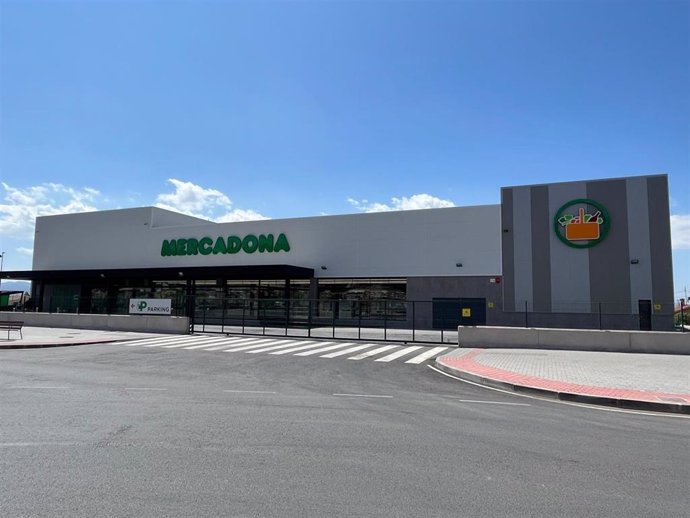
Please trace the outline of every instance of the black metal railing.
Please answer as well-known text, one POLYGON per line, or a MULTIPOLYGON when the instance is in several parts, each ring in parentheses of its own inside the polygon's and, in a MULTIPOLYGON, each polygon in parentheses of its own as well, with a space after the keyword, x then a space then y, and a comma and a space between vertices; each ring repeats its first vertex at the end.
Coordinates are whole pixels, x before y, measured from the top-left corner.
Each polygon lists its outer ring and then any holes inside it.
MULTIPOLYGON (((236 333, 292 337, 451 343, 457 341, 457 326, 462 325, 482 325, 600 329, 661 329, 687 331, 681 322, 689 322, 688 309, 684 304, 660 303, 651 300, 645 305, 606 303, 553 303, 546 307, 529 303, 519 304, 515 311, 506 312, 483 299, 461 299, 409 300, 387 299, 355 300, 230 298, 219 292, 205 292, 195 295, 178 295, 170 297, 172 316, 190 316, 190 331, 213 333, 236 333)), ((107 297, 45 296, 39 306, 30 300, 19 306, 7 307, 0 310, 37 311, 52 313, 130 314, 130 299, 120 295, 107 297)))
POLYGON ((197 302, 192 316, 195 330, 199 332, 235 333, 294 337, 366 340, 441 342, 456 342, 459 318, 434 319, 432 301, 366 300, 253 299, 229 299, 212 301, 207 298, 202 303, 197 302))

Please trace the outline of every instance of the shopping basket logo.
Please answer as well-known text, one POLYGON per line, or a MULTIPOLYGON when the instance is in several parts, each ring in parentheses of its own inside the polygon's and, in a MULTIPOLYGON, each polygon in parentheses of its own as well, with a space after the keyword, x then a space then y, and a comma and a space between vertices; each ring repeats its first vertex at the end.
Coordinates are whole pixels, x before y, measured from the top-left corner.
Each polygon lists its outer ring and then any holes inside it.
POLYGON ((554 230, 561 241, 572 248, 589 248, 601 242, 606 236, 610 228, 610 217, 604 206, 592 199, 576 199, 568 202, 559 209, 554 217, 554 230))

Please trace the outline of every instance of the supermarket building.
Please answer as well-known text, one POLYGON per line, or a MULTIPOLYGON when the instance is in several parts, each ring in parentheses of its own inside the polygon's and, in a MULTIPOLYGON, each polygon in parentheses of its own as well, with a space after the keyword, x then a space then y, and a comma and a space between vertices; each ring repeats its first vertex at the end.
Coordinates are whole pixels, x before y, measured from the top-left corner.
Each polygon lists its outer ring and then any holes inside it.
POLYGON ((257 317, 270 301, 282 301, 289 314, 308 303, 310 316, 342 322, 375 322, 382 319, 419 328, 452 328, 460 324, 625 329, 672 330, 673 289, 668 184, 666 174, 501 188, 501 204, 228 223, 216 223, 153 207, 137 208, 41 217, 37 218, 32 271, 3 272, 2 278, 31 279, 35 310, 110 313, 125 307, 130 298, 167 298, 216 310, 240 307, 257 317))

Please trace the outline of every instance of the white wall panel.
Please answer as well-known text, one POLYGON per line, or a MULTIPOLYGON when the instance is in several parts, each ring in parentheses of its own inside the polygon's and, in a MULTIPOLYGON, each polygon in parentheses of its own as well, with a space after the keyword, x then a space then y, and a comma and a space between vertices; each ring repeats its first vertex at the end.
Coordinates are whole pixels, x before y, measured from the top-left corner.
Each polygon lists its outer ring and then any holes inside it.
POLYGON ((500 205, 480 206, 304 218, 231 223, 201 223, 193 218, 179 217, 152 207, 45 217, 37 218, 33 266, 34 270, 63 269, 134 268, 177 266, 205 266, 286 264, 314 268, 318 277, 371 277, 473 275, 497 275, 501 274, 500 241, 500 205), (269 253, 201 255, 161 257, 163 239, 196 238, 269 233, 287 235, 291 248, 290 252, 269 253), (173 226, 158 227, 163 221, 177 224, 173 226), (462 268, 455 267, 458 262, 463 264, 462 268))

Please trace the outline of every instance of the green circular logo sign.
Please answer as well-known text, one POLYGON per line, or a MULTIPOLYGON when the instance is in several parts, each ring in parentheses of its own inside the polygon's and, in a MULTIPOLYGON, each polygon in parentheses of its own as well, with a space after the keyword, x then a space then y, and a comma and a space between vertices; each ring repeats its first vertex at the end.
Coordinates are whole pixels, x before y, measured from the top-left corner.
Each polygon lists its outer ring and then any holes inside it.
POLYGON ((554 216, 554 230, 559 239, 565 244, 573 248, 590 248, 604 240, 610 229, 610 217, 605 207, 596 201, 589 199, 574 199, 561 206, 554 216))

